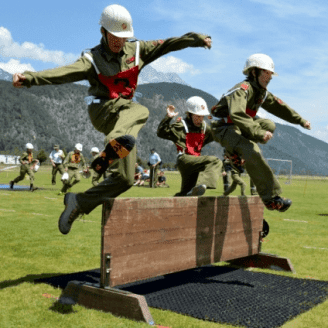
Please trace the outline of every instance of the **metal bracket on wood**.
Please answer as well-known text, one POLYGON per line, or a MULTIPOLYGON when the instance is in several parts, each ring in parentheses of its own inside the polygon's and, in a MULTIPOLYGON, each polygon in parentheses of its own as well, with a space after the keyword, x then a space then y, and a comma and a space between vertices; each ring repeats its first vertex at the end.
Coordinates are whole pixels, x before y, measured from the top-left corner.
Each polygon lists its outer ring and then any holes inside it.
POLYGON ((105 256, 105 273, 104 286, 100 286, 103 287, 108 287, 110 286, 110 282, 111 264, 111 255, 110 253, 106 253, 105 256))

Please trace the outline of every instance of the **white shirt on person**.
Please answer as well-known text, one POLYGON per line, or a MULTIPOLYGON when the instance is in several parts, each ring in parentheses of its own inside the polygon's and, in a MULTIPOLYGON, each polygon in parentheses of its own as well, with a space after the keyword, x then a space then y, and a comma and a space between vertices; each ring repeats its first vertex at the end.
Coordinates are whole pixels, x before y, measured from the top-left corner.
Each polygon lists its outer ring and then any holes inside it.
POLYGON ((60 156, 64 156, 63 151, 61 150, 55 151, 57 150, 54 150, 50 153, 49 158, 54 161, 55 164, 62 164, 63 160, 64 159, 60 156))
POLYGON ((155 152, 153 153, 151 153, 149 157, 149 162, 151 165, 158 164, 156 163, 161 162, 161 159, 159 155, 155 152))

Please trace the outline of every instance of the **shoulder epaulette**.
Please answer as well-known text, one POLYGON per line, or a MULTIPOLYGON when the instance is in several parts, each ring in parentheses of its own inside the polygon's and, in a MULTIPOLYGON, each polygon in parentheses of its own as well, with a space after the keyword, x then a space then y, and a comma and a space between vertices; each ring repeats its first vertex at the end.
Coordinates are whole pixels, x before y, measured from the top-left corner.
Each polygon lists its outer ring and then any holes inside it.
POLYGON ((275 95, 274 98, 279 104, 283 104, 283 101, 277 97, 275 95))
POLYGON ((223 97, 225 97, 233 93, 238 90, 242 89, 243 90, 247 93, 248 93, 249 85, 247 83, 243 82, 240 86, 236 86, 232 89, 227 92, 228 93, 223 94, 222 98, 223 97))

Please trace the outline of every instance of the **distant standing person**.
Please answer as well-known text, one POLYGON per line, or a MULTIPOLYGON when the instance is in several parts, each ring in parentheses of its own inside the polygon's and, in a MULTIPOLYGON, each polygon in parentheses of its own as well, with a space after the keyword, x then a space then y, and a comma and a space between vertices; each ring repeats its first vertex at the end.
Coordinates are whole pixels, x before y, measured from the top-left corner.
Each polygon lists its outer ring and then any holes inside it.
POLYGON ((204 116, 209 115, 207 104, 201 97, 196 96, 188 99, 186 103, 187 107, 186 115, 186 119, 178 118, 175 123, 170 124, 172 118, 178 115, 173 105, 169 105, 166 109, 167 114, 164 119, 160 122, 157 132, 158 137, 173 141, 177 148, 177 167, 181 175, 181 191, 174 196, 202 196, 206 191, 206 189, 216 189, 218 180, 222 169, 222 161, 214 156, 207 156, 201 155, 202 148, 207 144, 213 141, 211 130, 204 120, 204 116))
POLYGON ((21 163, 20 170, 20 175, 10 182, 10 189, 13 189, 14 183, 18 183, 18 182, 23 180, 26 174, 28 174, 30 179, 30 191, 34 191, 38 189, 37 187, 34 187, 34 182, 35 178, 34 175, 34 171, 37 171, 39 160, 37 159, 33 159, 33 152, 32 152, 34 148, 32 144, 27 142, 26 147, 26 151, 22 153, 19 159, 20 165, 21 163))
POLYGON ((65 170, 68 174, 68 179, 63 181, 64 184, 62 189, 59 194, 59 195, 64 194, 66 193, 68 189, 72 188, 75 184, 79 183, 81 179, 81 176, 79 172, 80 166, 82 164, 84 173, 88 171, 84 157, 82 153, 82 146, 80 143, 76 143, 74 151, 69 152, 66 157, 63 164, 64 164, 65 170))
POLYGON ((65 156, 62 150, 59 149, 59 145, 54 145, 54 150, 50 153, 49 158, 51 162, 52 166, 52 185, 56 185, 56 175, 58 171, 59 171, 62 176, 64 173, 63 160, 65 157, 65 156))
POLYGON ((243 72, 246 76, 245 80, 237 84, 221 97, 218 103, 212 107, 212 113, 214 117, 214 121, 212 121, 212 129, 215 140, 221 144, 231 155, 235 155, 245 160, 245 167, 250 177, 253 181, 256 187, 258 193, 267 209, 283 212, 287 210, 291 205, 293 201, 279 196, 282 192, 280 185, 273 173, 270 167, 266 162, 257 143, 265 144, 272 138, 275 130, 275 123, 271 120, 259 118, 256 114, 261 107, 276 116, 290 123, 298 124, 307 129, 311 129, 311 124, 285 103, 267 90, 267 86, 271 80, 273 75, 276 75, 273 60, 268 56, 264 54, 254 54, 248 58, 244 67, 243 72))
POLYGON ((149 160, 148 164, 150 168, 150 182, 149 184, 150 188, 156 187, 157 176, 157 172, 158 168, 162 162, 160 156, 156 152, 154 148, 152 148, 149 156, 149 160))

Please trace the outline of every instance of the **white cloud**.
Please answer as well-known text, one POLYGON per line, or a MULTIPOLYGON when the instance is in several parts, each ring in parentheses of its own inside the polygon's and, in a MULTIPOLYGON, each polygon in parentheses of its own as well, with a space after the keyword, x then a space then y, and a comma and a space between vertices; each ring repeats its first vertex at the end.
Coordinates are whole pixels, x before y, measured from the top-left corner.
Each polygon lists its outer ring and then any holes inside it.
POLYGON ((165 56, 167 57, 162 57, 151 63, 151 66, 155 69, 160 72, 167 73, 173 73, 182 74, 188 72, 189 72, 193 75, 201 73, 200 72, 200 70, 194 68, 194 66, 185 62, 178 58, 171 56, 165 56))
POLYGON ((69 53, 65 54, 63 51, 47 50, 43 44, 34 44, 30 42, 25 42, 21 44, 14 41, 11 34, 9 30, 4 27, 0 27, 0 54, 2 57, 17 58, 28 58, 45 62, 50 62, 59 65, 65 65, 70 63, 76 60, 80 56, 69 53))
POLYGON ((0 68, 7 72, 12 74, 17 73, 21 73, 25 71, 35 71, 31 64, 26 64, 22 63, 21 64, 19 60, 11 59, 6 63, 0 62, 0 68))

